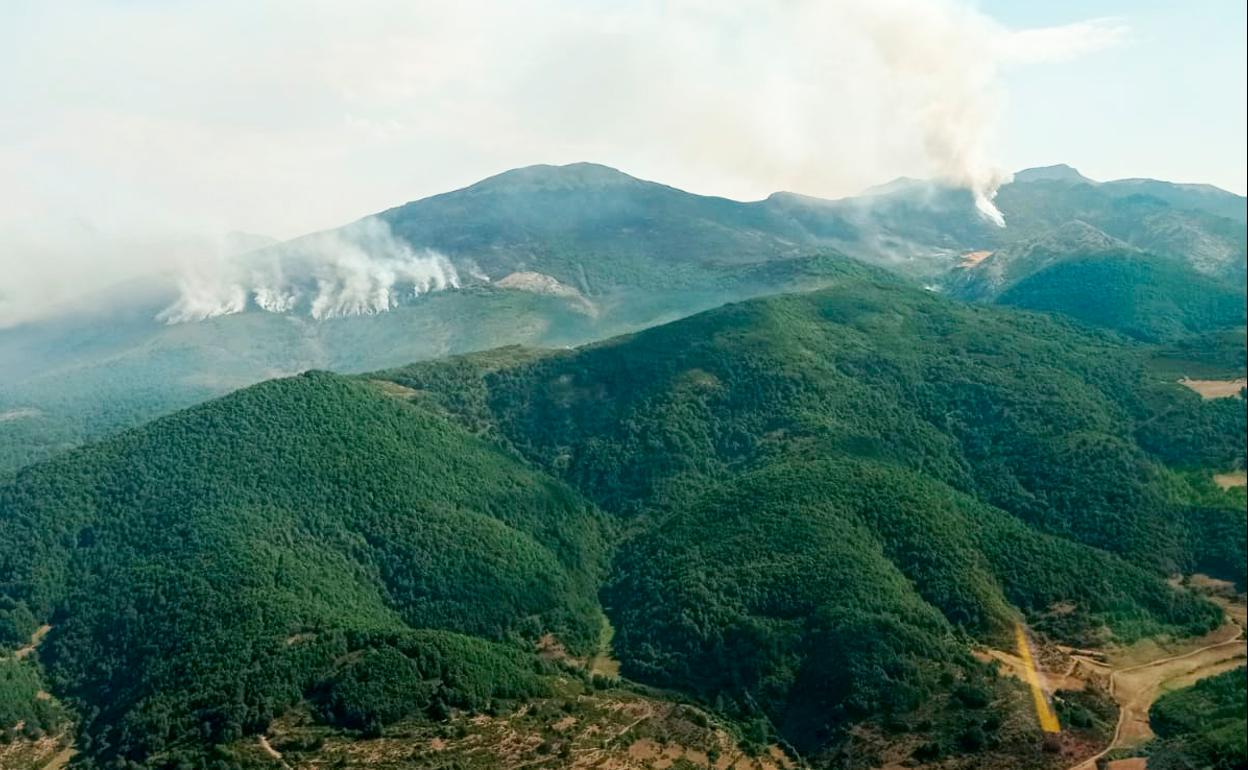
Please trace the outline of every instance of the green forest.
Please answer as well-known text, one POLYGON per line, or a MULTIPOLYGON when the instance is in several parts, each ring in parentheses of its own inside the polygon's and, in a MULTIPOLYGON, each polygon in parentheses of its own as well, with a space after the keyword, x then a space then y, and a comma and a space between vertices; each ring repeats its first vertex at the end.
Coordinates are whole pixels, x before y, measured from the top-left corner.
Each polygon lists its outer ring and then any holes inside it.
POLYGON ((1209 473, 1244 466, 1244 399, 1206 401, 1163 375, 1161 348, 1056 318, 1004 308, 964 305, 868 270, 847 272, 822 291, 736 303, 653 329, 572 350, 503 349, 359 376, 312 372, 251 387, 22 469, 0 486, 0 645, 17 649, 43 623, 53 627, 38 649, 39 666, 0 667, 0 717, 27 718, 33 690, 48 689, 73 714, 86 767, 229 768, 213 746, 258 732, 295 703, 307 702, 325 723, 375 736, 396 721, 499 708, 549 691, 552 669, 534 651, 548 634, 577 656, 595 651, 605 613, 615 630, 614 651, 628 680, 669 689, 813 756, 832 749, 861 720, 902 717, 936 696, 982 709, 987 670, 967 653, 972 642, 1003 644, 1016 617, 1055 639, 1078 643, 1204 633, 1222 621, 1218 607, 1164 581, 1172 573, 1200 570, 1244 584, 1244 499, 1213 487, 1209 473))
POLYGON ((1243 667, 1199 681, 1193 687, 1164 694, 1150 709, 1150 721, 1158 737, 1149 745, 1149 767, 1158 770, 1185 770, 1192 767, 1207 770, 1242 770, 1248 766, 1248 749, 1245 725, 1248 720, 1248 681, 1243 667))
POLYGON ((1065 314, 1093 326, 1115 329, 1131 337, 1149 342, 1165 342, 1212 330, 1244 325, 1245 321, 1245 295, 1242 280, 1223 280, 1201 274, 1182 261, 1126 252, 1111 252, 1075 256, 1024 278, 1004 291, 997 301, 1006 305, 1065 314))

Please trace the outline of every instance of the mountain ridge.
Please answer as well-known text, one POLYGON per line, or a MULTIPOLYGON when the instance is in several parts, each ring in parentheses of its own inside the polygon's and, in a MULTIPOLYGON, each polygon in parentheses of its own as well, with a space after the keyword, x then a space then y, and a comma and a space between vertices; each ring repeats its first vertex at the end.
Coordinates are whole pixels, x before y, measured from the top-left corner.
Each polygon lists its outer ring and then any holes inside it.
MULTIPOLYGON (((999 229, 976 213, 970 193, 932 185, 833 201, 780 192, 754 203, 694 195, 597 164, 516 168, 464 188, 388 209, 375 217, 247 253, 225 264, 220 275, 204 281, 145 283, 131 294, 113 292, 100 306, 0 332, 0 409, 41 416, 0 423, 0 471, 104 432, 271 376, 314 368, 361 371, 504 344, 572 345, 623 333, 750 296, 817 288, 856 268, 847 259, 888 269, 922 285, 947 288, 986 274, 958 268, 967 254, 1008 253, 1082 222, 1120 243, 1167 260, 1178 259, 1219 282, 1242 283, 1248 264, 1248 239, 1239 219, 1210 212, 1231 202, 1242 211, 1244 199, 1168 187, 1134 188, 1035 181, 1006 184, 996 197, 1008 225, 999 229), (1192 200, 1208 203, 1209 212, 1181 208, 1192 200)), ((1142 276, 1120 274, 1114 280, 1139 281, 1142 276)), ((1006 261, 1000 255, 985 265, 989 270, 1006 261)), ((974 297, 992 299, 996 288, 974 297)), ((1165 279, 1171 292, 1178 274, 1165 279)))

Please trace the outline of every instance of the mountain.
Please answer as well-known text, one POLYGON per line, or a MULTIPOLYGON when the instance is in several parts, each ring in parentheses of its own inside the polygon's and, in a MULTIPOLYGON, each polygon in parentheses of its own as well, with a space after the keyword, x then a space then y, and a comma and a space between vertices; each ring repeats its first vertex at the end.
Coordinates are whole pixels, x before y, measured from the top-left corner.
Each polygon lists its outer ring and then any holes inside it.
POLYGON ((1183 260, 1202 273, 1242 281, 1246 257, 1245 198, 1207 186, 1181 185, 1153 180, 1124 180, 1099 183, 1088 181, 1073 182, 1069 177, 1028 181, 1025 173, 1022 180, 1002 187, 995 202, 1005 214, 1011 234, 998 239, 997 245, 1034 237, 1044 231, 1071 221, 1082 221, 1129 245, 1156 254, 1183 260))
POLYGON ((999 303, 1036 310, 1061 313, 1092 325, 1114 329, 1141 340, 1159 342, 1220 329, 1243 327, 1246 320, 1244 287, 1200 274, 1181 262, 1130 251, 1112 251, 1087 254, 1051 265, 1017 282, 998 297, 999 303))
POLYGON ((878 263, 925 281, 942 281, 965 254, 1007 249, 1043 236, 1077 221, 1099 230, 1114 239, 1149 252, 1186 261, 1202 273, 1242 281, 1248 252, 1244 224, 1248 217, 1245 197, 1204 185, 1182 185, 1154 180, 1125 180, 1096 183, 1071 167, 1061 165, 1017 172, 1012 182, 1001 186, 994 201, 1007 221, 1004 228, 997 227, 976 212, 970 192, 923 180, 900 179, 869 191, 861 197, 828 202, 782 192, 767 199, 773 208, 783 208, 815 238, 861 260, 878 263))
POLYGON ((762 205, 690 194, 664 185, 640 180, 604 166, 582 163, 562 167, 536 166, 505 172, 464 189, 407 204, 378 214, 400 240, 424 244, 457 260, 471 261, 494 282, 515 271, 534 271, 547 274, 591 297, 624 287, 649 288, 704 284, 714 270, 799 254, 812 245, 794 226, 762 205))
POLYGON ((1049 166, 1029 168, 1020 171, 1013 175, 1012 183, 1059 182, 1069 184, 1078 184, 1097 185, 1095 181, 1083 175, 1076 169, 1066 164, 1057 164, 1049 166))
MULTIPOLYGON (((1221 610, 1164 578, 1196 569, 1242 582, 1245 569, 1243 501, 1208 482, 1208 472, 1244 464, 1245 402, 1238 398, 1207 401, 1156 374, 1156 350, 1039 315, 957 302, 864 267, 813 293, 752 300, 574 350, 503 349, 356 376, 313 372, 260 384, 30 466, 0 485, 0 634, 9 648, 37 639, 36 659, 3 695, 32 711, 42 689, 79 719, 79 749, 90 762, 163 767, 235 764, 272 724, 305 719, 329 746, 346 735, 375 751, 461 714, 482 726, 550 707, 564 727, 586 717, 595 681, 578 663, 609 640, 624 674, 652 698, 685 699, 759 748, 773 741, 813 761, 834 764, 869 736, 904 733, 914 751, 952 767, 1015 766, 1021 756, 1049 768, 1023 689, 968 654, 972 645, 1008 645, 1020 617, 1046 637, 1080 645, 1163 634, 1199 634, 1220 623, 1221 610)), ((541 745, 490 744, 477 751, 507 751, 509 766, 572 749, 552 726, 541 745)), ((1112 724, 1089 719, 1065 733, 1076 745, 1093 745, 1112 724)), ((291 749, 315 758, 318 743, 291 749)))
POLYGON ((1081 221, 1073 221, 1043 236, 1000 249, 956 270, 944 289, 954 296, 975 301, 989 301, 1035 310, 1060 313, 1091 325, 1112 329, 1144 341, 1161 342, 1221 329, 1244 327, 1246 298, 1244 284, 1205 274, 1181 260, 1152 254, 1130 246, 1081 221))
MULTIPOLYGON (((987 283, 993 298, 1004 288, 959 266, 971 255, 998 254, 983 264, 989 276, 1015 251, 1066 238, 1070 228, 1091 228, 1103 244, 1125 245, 1186 265, 1202 276, 1243 285, 1245 263, 1244 198, 1210 188, 1144 180, 1096 183, 1069 169, 1023 171, 996 196, 1008 226, 999 229, 976 212, 970 192, 919 180, 899 180, 860 197, 831 201, 783 192, 752 203, 695 195, 592 163, 518 168, 451 192, 411 202, 343 227, 276 244, 241 234, 230 241, 247 253, 172 279, 153 278, 104 291, 85 306, 0 332, 0 474, 87 440, 261 380, 316 368, 355 372, 508 344, 568 346, 644 328, 729 302, 772 293, 814 289, 861 269, 847 258, 873 264, 960 296, 960 284, 987 283)), ((1158 303, 1187 302, 1169 295, 1188 278, 1166 267, 1158 303)), ((1211 285, 1196 277, 1186 297, 1211 285)), ((1167 330, 1192 328, 1192 323, 1165 323, 1167 330)))
POLYGON ((968 259, 954 271, 946 282, 945 290, 959 298, 978 301, 992 300, 1019 281, 1065 259, 1080 255, 1114 252, 1128 252, 1133 249, 1125 243, 1082 221, 1073 220, 1034 238, 1020 241, 993 252, 980 252, 974 260, 968 259))

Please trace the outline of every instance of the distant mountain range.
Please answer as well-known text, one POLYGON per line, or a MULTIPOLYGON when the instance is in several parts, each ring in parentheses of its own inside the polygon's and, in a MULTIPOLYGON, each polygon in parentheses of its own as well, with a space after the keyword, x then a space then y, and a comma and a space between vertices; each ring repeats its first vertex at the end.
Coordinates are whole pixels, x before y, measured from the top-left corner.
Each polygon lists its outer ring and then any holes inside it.
MULTIPOLYGON (((1094 184, 1066 166, 1024 171, 997 195, 1007 226, 984 219, 965 190, 902 179, 856 198, 829 202, 782 192, 751 204, 694 195, 588 164, 520 169, 328 231, 258 248, 180 279, 115 287, 86 308, 0 334, 0 767, 48 767, 76 752, 83 768, 244 770, 334 768, 772 767, 1063 770, 1112 741, 1118 714, 1103 672, 1053 681, 1058 735, 1041 730, 1027 688, 1003 667, 1031 634, 1045 667, 1060 674, 1067 651, 1114 650, 1137 641, 1171 657, 1169 642, 1229 629, 1223 608, 1203 593, 1246 588, 1245 431, 1244 199, 1206 188, 1139 180, 1094 184)), ((1162 755, 1177 756, 1219 702, 1217 725, 1242 726, 1243 681, 1162 706, 1162 755)), ((1241 731, 1210 755, 1230 767, 1241 731)))
MULTIPOLYGON (((274 260, 298 278, 301 262, 317 261, 325 251, 362 250, 374 259, 385 259, 395 249, 410 249, 409 262, 432 252, 447 258, 448 279, 437 286, 496 282, 514 273, 540 273, 587 298, 635 288, 655 289, 707 285, 726 269, 831 250, 920 277, 942 277, 965 252, 997 249, 1033 240, 1070 223, 1082 223, 1132 247, 1187 260, 1198 272, 1235 277, 1244 271, 1246 199, 1212 187, 1135 179, 1098 184, 1066 165, 1024 170, 997 195, 1009 226, 998 228, 976 212, 967 191, 905 177, 854 198, 827 200, 781 192, 754 203, 691 194, 595 164, 583 163, 564 166, 534 166, 501 173, 464 189, 408 203, 332 232, 312 235, 248 255, 252 266, 274 260)), ((271 299, 283 293, 282 287, 260 287, 247 304, 258 309, 294 309, 271 299)), ((412 297, 431 288, 417 285, 412 297)), ((376 305, 356 312, 379 311, 376 305)))
POLYGON ((1145 180, 1094 183, 1066 165, 1022 171, 996 197, 1007 227, 998 227, 976 212, 970 192, 919 180, 901 179, 857 197, 831 201, 783 192, 752 203, 695 195, 592 163, 514 169, 459 190, 405 204, 340 228, 258 248, 177 283, 153 281, 110 289, 81 310, 0 331, 0 413, 22 416, 0 421, 0 469, 9 468, 125 424, 269 377, 316 368, 359 371, 505 344, 571 345, 649 326, 734 300, 829 285, 866 262, 960 297, 1062 311, 1062 296, 1045 299, 1045 275, 1068 284, 1085 264, 1044 272, 1069 259, 1130 254, 1135 263, 1165 260, 1164 269, 1095 272, 1096 280, 1127 281, 1115 302, 1132 304, 1136 282, 1150 283, 1150 307, 1175 304, 1174 319, 1141 325, 1124 312, 1083 318, 1149 338, 1244 322, 1234 308, 1246 277, 1245 198, 1215 188, 1145 180))

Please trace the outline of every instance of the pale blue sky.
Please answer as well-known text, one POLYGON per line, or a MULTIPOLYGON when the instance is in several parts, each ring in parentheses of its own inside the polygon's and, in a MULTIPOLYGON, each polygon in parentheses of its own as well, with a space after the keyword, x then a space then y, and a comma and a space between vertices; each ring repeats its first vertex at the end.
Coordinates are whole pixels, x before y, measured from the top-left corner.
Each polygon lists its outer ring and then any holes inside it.
POLYGON ((1246 110, 1246 4, 1239 0, 1192 0, 1188 1, 1124 0, 1021 2, 1014 0, 983 0, 981 9, 1010 26, 1052 26, 1091 16, 1120 17, 1130 30, 1125 42, 1067 63, 1017 69, 1007 75, 1010 101, 1001 132, 1003 161, 1015 166, 1067 161, 1093 178, 1148 176, 1176 181, 1209 182, 1244 195, 1248 164, 1246 110))

